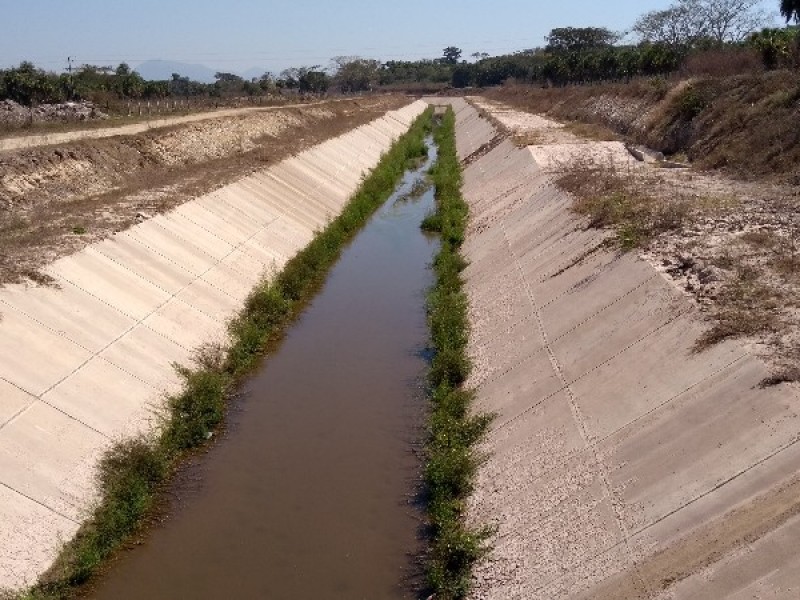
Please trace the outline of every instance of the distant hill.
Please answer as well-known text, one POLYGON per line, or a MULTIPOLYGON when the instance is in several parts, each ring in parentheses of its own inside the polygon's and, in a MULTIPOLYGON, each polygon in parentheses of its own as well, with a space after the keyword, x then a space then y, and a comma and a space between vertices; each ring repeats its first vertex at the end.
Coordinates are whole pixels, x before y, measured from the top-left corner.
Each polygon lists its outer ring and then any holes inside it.
POLYGON ((150 60, 142 63, 134 68, 145 80, 167 80, 171 79, 173 73, 177 73, 184 77, 188 77, 192 80, 204 83, 212 83, 216 80, 214 76, 217 71, 204 65, 165 60, 150 60))

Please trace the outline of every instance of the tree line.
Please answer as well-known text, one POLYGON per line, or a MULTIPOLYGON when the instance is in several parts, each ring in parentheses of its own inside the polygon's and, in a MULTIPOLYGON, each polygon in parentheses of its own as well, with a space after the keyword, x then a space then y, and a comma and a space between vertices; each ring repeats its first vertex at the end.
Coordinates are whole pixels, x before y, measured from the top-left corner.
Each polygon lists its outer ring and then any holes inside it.
MULTIPOLYGON (((676 71, 693 55, 711 50, 742 50, 756 54, 765 69, 800 67, 800 37, 797 26, 781 28, 766 27, 770 19, 759 7, 759 0, 677 0, 667 8, 648 12, 637 19, 630 31, 623 34, 601 27, 563 27, 553 29, 545 39, 546 45, 496 57, 480 52, 472 53, 473 63, 463 59, 461 49, 455 46, 445 47, 441 57, 411 61, 396 60, 384 62, 356 56, 336 56, 326 68, 318 65, 288 68, 278 74, 265 73, 260 77, 247 80, 233 73, 217 72, 214 83, 201 83, 175 73, 167 81, 146 81, 124 62, 116 67, 85 65, 61 74, 47 72, 28 62, 0 71, 0 100, 9 99, 27 105, 85 99, 101 102, 110 99, 213 98, 266 96, 286 93, 323 94, 333 89, 341 93, 361 93, 381 87, 398 87, 425 84, 460 87, 497 85, 512 78, 518 81, 551 85, 627 80, 639 76, 665 75, 676 71), (636 43, 623 43, 629 33, 637 38, 636 43)), ((779 9, 786 21, 800 22, 800 0, 780 0, 779 9)))

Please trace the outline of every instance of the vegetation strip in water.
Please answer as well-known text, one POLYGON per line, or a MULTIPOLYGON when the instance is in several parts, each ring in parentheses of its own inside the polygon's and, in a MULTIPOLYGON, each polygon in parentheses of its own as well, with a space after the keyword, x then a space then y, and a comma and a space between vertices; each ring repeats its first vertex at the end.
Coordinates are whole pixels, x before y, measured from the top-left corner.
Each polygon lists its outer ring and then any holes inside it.
POLYGON ((32 589, 10 597, 16 600, 53 600, 72 597, 98 571, 109 557, 140 531, 154 507, 158 492, 184 456, 206 442, 224 417, 226 404, 244 375, 248 374, 276 344, 322 285, 328 272, 346 245, 393 192, 409 165, 427 155, 425 138, 430 130, 431 114, 430 108, 414 122, 409 131, 396 142, 364 182, 340 214, 301 251, 271 280, 262 282, 250 294, 242 311, 229 324, 231 339, 229 348, 207 348, 198 353, 196 368, 178 368, 186 383, 181 394, 168 398, 162 425, 154 435, 117 442, 104 456, 99 467, 100 500, 89 519, 66 545, 54 565, 32 589))
POLYGON ((467 263, 460 254, 469 209, 461 195, 461 170, 456 153, 455 140, 455 115, 450 108, 435 131, 435 139, 438 146, 438 160, 431 170, 436 196, 436 211, 424 220, 422 227, 441 234, 441 248, 434 261, 436 281, 428 296, 428 317, 434 354, 429 375, 429 383, 432 408, 427 446, 425 475, 428 494, 428 512, 431 540, 427 571, 429 584, 438 600, 461 598, 468 592, 473 564, 486 552, 489 527, 470 528, 465 520, 465 502, 472 490, 474 478, 480 458, 475 447, 487 432, 492 416, 487 414, 475 414, 470 408, 475 393, 464 385, 470 370, 470 363, 466 353, 469 330, 467 315, 467 303, 462 274, 467 263))

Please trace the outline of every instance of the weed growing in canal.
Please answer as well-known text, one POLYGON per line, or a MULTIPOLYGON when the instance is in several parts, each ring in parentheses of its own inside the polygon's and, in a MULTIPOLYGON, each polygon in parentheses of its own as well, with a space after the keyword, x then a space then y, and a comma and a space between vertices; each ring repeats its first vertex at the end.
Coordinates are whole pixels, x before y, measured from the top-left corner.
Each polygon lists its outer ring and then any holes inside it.
POLYGON ((469 528, 465 521, 465 502, 473 488, 473 481, 479 462, 476 446, 486 433, 491 420, 491 415, 474 413, 469 409, 475 394, 463 386, 471 369, 466 352, 468 337, 467 300, 463 288, 462 273, 467 264, 460 254, 469 209, 461 196, 461 171, 455 148, 455 116, 449 109, 435 135, 439 150, 437 162, 430 172, 436 191, 436 211, 424 219, 422 228, 441 233, 441 248, 434 262, 436 282, 428 296, 428 315, 435 354, 430 367, 429 382, 432 407, 425 474, 429 497, 428 504, 431 544, 428 565, 428 581, 438 600, 447 600, 465 597, 469 589, 472 566, 486 551, 489 528, 469 528))
POLYGON ((282 336, 321 286, 329 269, 336 261, 345 245, 351 240, 373 212, 389 198, 407 168, 428 152, 424 140, 430 129, 431 111, 427 110, 412 126, 408 133, 397 141, 367 178, 342 212, 300 252, 286 264, 282 272, 270 281, 265 281, 254 289, 241 312, 229 325, 231 341, 227 352, 219 348, 205 348, 198 355, 195 369, 177 367, 184 380, 184 391, 168 399, 162 427, 157 436, 116 443, 102 460, 99 471, 101 499, 91 516, 62 551, 55 564, 32 589, 9 597, 13 600, 56 600, 76 596, 79 587, 90 579, 106 559, 138 532, 153 508, 159 489, 187 453, 203 444, 223 419, 227 399, 243 376, 252 370, 282 336))

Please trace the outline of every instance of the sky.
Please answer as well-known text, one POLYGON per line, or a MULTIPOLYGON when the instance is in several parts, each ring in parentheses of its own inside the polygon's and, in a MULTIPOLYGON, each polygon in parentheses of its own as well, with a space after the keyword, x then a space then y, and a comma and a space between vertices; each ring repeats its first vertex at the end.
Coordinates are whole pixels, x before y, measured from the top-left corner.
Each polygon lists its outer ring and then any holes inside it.
MULTIPOLYGON (((46 70, 63 71, 70 55, 76 64, 115 65, 125 61, 133 66, 152 58, 204 64, 216 70, 242 72, 253 67, 276 72, 290 66, 328 65, 333 56, 354 55, 381 60, 439 58, 444 47, 453 45, 463 49, 465 58, 474 52, 486 52, 493 55, 544 45, 544 36, 555 26, 603 26, 616 31, 627 31, 640 14, 668 6, 671 0, 615 0, 607 3, 594 0, 391 0, 349 0, 342 2, 315 0, 51 0, 0 0, 0 69, 28 59, 46 70)), ((778 0, 763 0, 764 8, 776 13, 778 0)))

